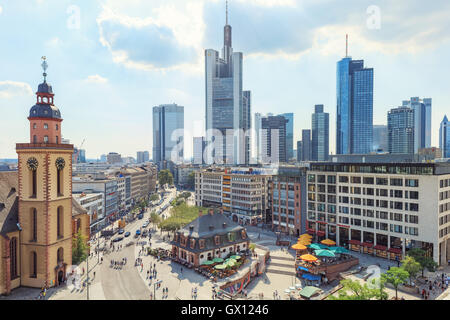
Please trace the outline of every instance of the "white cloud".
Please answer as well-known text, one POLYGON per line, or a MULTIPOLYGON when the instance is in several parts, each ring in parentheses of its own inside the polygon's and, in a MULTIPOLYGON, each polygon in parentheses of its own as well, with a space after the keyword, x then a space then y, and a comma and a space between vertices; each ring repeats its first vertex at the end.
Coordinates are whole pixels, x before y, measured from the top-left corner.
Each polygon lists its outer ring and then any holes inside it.
POLYGON ((56 48, 54 47, 59 47, 62 43, 62 42, 58 37, 54 37, 49 40, 45 42, 45 45, 49 47, 56 48))
POLYGON ((0 13, 1 15, 3 10, 1 6, 0 7, 0 13))
POLYGON ((101 76, 97 74, 95 75, 91 75, 87 77, 88 78, 84 80, 87 82, 92 83, 96 83, 103 84, 108 82, 108 79, 101 76))
POLYGON ((6 80, 7 81, 0 81, 0 98, 4 99, 8 99, 12 98, 16 96, 28 95, 32 95, 33 93, 31 86, 28 84, 23 82, 19 82, 6 80))

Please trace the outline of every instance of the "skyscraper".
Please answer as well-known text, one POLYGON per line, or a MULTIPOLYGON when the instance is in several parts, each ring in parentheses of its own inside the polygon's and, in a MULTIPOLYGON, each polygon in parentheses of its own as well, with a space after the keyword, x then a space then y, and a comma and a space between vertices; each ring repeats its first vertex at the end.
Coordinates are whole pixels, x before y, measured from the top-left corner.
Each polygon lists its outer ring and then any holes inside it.
POLYGON ((431 148, 431 123, 432 99, 430 98, 421 99, 418 97, 413 97, 409 100, 403 101, 403 106, 411 107, 414 111, 414 153, 418 153, 419 149, 424 148, 431 148))
POLYGON ((444 116, 444 118, 442 121, 440 125, 439 138, 440 148, 442 151, 442 157, 445 158, 450 158, 450 123, 448 120, 447 116, 444 116))
POLYGON ((149 161, 149 152, 147 151, 138 151, 137 154, 137 159, 136 157, 137 163, 144 163, 149 161))
POLYGON ((406 154, 414 154, 414 110, 408 107, 400 107, 392 109, 388 112, 388 147, 389 153, 406 154))
POLYGON ((329 154, 329 114, 324 112, 324 105, 315 105, 315 113, 312 114, 312 143, 311 150, 312 160, 319 161, 327 161, 329 154))
POLYGON ((204 137, 193 137, 193 164, 204 164, 204 159, 203 155, 205 146, 205 141, 204 137))
POLYGON ((300 140, 301 141, 297 141, 297 162, 303 161, 302 160, 302 141, 300 140))
POLYGON ((364 68, 364 60, 354 60, 347 56, 337 63, 337 116, 336 139, 336 154, 364 154, 368 153, 372 150, 373 130, 373 78, 374 74, 372 68, 364 68))
POLYGON ((153 109, 153 160, 155 164, 165 160, 174 162, 183 161, 184 153, 184 142, 183 138, 184 134, 184 107, 176 104, 169 104, 165 105, 155 106, 153 109))
POLYGON ((292 113, 283 113, 285 114, 281 114, 281 116, 285 117, 288 121, 286 125, 286 143, 287 157, 287 161, 288 161, 293 158, 294 158, 293 150, 294 146, 293 135, 294 137, 294 114, 292 113))
POLYGON ((254 116, 254 131, 255 137, 253 141, 255 148, 257 163, 261 160, 261 141, 260 137, 261 133, 261 121, 262 117, 261 113, 255 113, 254 116))
POLYGON ((388 152, 388 127, 385 125, 374 125, 373 128, 373 146, 372 151, 377 152, 382 151, 384 152, 388 152))
POLYGON ((302 161, 310 161, 311 159, 312 154, 311 149, 311 130, 304 130, 306 129, 302 130, 302 161))
POLYGON ((245 164, 249 162, 250 146, 249 139, 251 99, 250 98, 250 91, 243 92, 243 83, 242 72, 243 54, 240 52, 233 52, 232 43, 232 29, 228 22, 228 10, 227 8, 226 20, 226 24, 224 28, 224 46, 222 50, 222 57, 219 57, 219 52, 212 49, 205 50, 205 90, 206 140, 207 144, 214 146, 213 152, 209 147, 205 161, 208 163, 218 163, 245 164))
POLYGON ((287 161, 286 138, 286 128, 288 120, 284 117, 280 115, 281 116, 270 116, 262 118, 261 124, 262 130, 261 136, 262 162, 265 163, 272 163, 285 162, 287 161))

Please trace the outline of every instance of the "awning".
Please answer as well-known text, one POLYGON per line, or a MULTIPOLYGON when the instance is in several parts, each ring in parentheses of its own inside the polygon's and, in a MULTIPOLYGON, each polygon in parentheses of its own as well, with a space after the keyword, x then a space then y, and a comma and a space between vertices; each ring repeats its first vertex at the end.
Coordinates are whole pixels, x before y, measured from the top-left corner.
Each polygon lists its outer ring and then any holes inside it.
POLYGON ((362 246, 372 248, 373 247, 373 243, 364 242, 363 241, 362 246))
POLYGON ((322 236, 326 235, 325 234, 325 232, 323 231, 317 231, 317 235, 322 236))
POLYGON ((349 240, 348 243, 351 244, 357 245, 361 245, 361 242, 357 240, 349 240))
POLYGON ((374 249, 379 250, 386 251, 387 249, 387 247, 382 245, 376 245, 374 248, 374 249))
POLYGON ((313 281, 317 281, 321 279, 321 276, 317 275, 309 274, 304 274, 303 273, 302 278, 313 281))
POLYGON ((300 291, 300 295, 304 297, 309 298, 318 292, 320 289, 315 287, 309 286, 307 286, 300 291))
POLYGON ((315 230, 311 229, 307 229, 307 232, 311 234, 315 234, 315 230))
POLYGON ((402 250, 397 248, 389 248, 388 251, 389 252, 397 254, 401 254, 402 252, 402 250))
POLYGON ((308 269, 302 266, 300 266, 296 269, 298 270, 309 271, 308 269))

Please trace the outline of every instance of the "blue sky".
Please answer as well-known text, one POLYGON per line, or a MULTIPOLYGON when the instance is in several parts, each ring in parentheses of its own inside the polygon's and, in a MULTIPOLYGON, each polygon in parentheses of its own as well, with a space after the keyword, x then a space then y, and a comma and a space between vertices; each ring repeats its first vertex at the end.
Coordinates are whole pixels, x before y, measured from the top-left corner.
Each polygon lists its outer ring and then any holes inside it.
MULTIPOLYGON (((218 50, 222 49, 225 3, 220 0, 0 0, 0 93, 0 158, 16 158, 15 143, 29 141, 27 113, 35 101, 34 93, 42 79, 41 56, 48 56, 48 79, 55 93, 55 103, 60 109, 64 118, 62 135, 77 146, 86 138, 84 146, 89 159, 111 151, 135 157, 138 150, 152 150, 152 107, 164 103, 176 103, 185 107, 185 127, 192 136, 203 132, 204 106, 204 49, 211 48, 218 50)), ((230 22, 233 28, 233 49, 244 53, 244 89, 252 91, 252 112, 271 113, 294 112, 294 140, 299 140, 301 130, 311 127, 311 113, 315 104, 324 104, 326 112, 330 112, 330 151, 335 151, 336 64, 345 54, 345 34, 349 34, 349 55, 356 59, 364 59, 366 66, 374 68, 374 124, 386 124, 386 112, 412 96, 433 97, 432 126, 432 144, 437 146, 439 124, 445 114, 450 115, 450 87, 448 77, 450 69, 450 3, 446 0, 421 1, 417 0, 229 0, 230 22)), ((191 138, 186 134, 186 155, 191 156, 191 138)))

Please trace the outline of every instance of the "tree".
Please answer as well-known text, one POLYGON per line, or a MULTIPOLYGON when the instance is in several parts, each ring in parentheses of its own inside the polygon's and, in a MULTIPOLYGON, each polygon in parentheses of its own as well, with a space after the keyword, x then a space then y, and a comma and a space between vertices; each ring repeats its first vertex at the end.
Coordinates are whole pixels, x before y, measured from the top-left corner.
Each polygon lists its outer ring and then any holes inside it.
POLYGON ((81 262, 85 260, 87 257, 88 250, 87 237, 85 236, 81 233, 81 229, 79 229, 79 231, 73 236, 72 241, 72 264, 77 265, 81 262))
POLYGON ((358 280, 344 279, 339 283, 343 286, 341 290, 339 290, 338 296, 330 296, 329 299, 332 300, 370 300, 379 296, 379 290, 371 288, 366 284, 361 284, 358 280))
POLYGON ((153 211, 150 216, 151 222, 156 225, 159 225, 160 224, 162 219, 161 218, 155 211, 153 211))
POLYGON ((412 284, 412 279, 415 278, 418 273, 421 269, 421 267, 420 263, 415 260, 412 256, 407 256, 401 261, 402 265, 402 268, 408 272, 409 273, 410 285, 412 284))
POLYGON ((410 250, 409 249, 408 256, 412 257, 420 264, 421 268, 420 268, 422 275, 423 278, 424 274, 424 270, 427 269, 431 272, 434 272, 438 265, 437 264, 431 257, 426 257, 426 252, 422 249, 418 248, 414 248, 410 250))
POLYGON ((390 267, 392 268, 385 273, 381 275, 382 279, 387 282, 391 284, 392 284, 395 289, 396 295, 396 300, 398 300, 398 286, 406 282, 409 277, 409 273, 404 269, 400 267, 390 267))
POLYGON ((173 183, 173 176, 171 172, 167 169, 163 170, 161 170, 158 174, 158 178, 159 184, 160 186, 164 186, 165 184, 172 185, 173 183))
POLYGON ((193 171, 189 173, 187 180, 187 185, 189 189, 194 189, 195 187, 195 172, 193 171))
POLYGON ((153 193, 150 197, 150 201, 158 201, 160 199, 158 194, 156 192, 154 195, 153 193))
POLYGON ((250 243, 248 248, 253 252, 255 251, 256 247, 255 243, 250 243))

